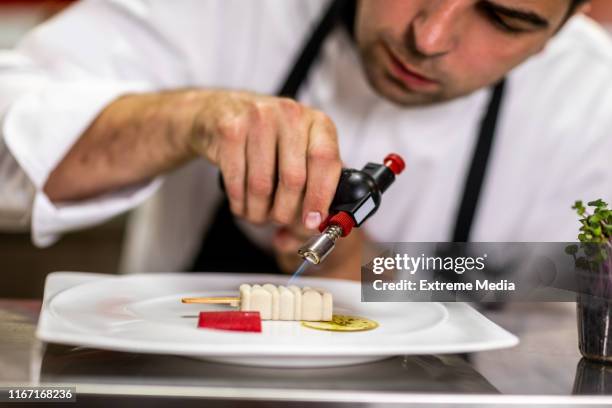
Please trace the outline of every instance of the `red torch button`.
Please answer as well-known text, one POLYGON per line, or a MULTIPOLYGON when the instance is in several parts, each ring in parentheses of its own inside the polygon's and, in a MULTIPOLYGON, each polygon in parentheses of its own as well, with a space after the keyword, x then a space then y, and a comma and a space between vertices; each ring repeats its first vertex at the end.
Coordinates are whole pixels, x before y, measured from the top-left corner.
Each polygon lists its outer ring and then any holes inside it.
POLYGON ((384 161, 384 165, 390 169, 396 176, 400 174, 405 168, 405 163, 401 156, 395 153, 391 153, 385 157, 384 161))

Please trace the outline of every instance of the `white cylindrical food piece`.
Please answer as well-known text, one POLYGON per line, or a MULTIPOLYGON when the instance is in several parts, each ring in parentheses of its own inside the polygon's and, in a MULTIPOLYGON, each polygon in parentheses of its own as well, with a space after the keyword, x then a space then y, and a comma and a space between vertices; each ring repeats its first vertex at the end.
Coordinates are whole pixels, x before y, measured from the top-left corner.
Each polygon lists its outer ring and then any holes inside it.
POLYGON ((322 297, 322 319, 320 320, 327 321, 331 321, 333 317, 333 298, 331 293, 323 290, 321 291, 322 297))
POLYGON ((321 321, 323 317, 322 313, 323 311, 323 302, 321 294, 317 291, 312 289, 305 289, 302 295, 302 313, 301 320, 308 321, 321 321))
POLYGON ((243 311, 249 311, 251 306, 251 286, 247 284, 243 284, 239 286, 240 298, 240 310, 243 311))
MULTIPOLYGON (((330 292, 324 289, 320 288, 312 288, 312 289, 320 293, 322 297, 322 321, 331 321, 333 318, 333 298, 330 292)), ((305 289, 310 290, 311 288, 307 287, 305 289)))
POLYGON ((250 311, 258 311, 262 320, 270 320, 272 317, 272 295, 270 292, 259 285, 253 285, 251 289, 250 311))
POLYGON ((280 320, 297 320, 295 314, 295 297, 293 292, 284 286, 279 286, 279 306, 280 310, 279 317, 280 320))
POLYGON ((302 290, 298 287, 294 285, 292 285, 287 288, 293 293, 294 297, 294 319, 300 321, 298 320, 302 320, 302 290))
POLYGON ((272 298, 272 309, 271 320, 279 320, 280 313, 279 296, 279 291, 276 285, 270 284, 263 284, 263 288, 271 294, 272 298))

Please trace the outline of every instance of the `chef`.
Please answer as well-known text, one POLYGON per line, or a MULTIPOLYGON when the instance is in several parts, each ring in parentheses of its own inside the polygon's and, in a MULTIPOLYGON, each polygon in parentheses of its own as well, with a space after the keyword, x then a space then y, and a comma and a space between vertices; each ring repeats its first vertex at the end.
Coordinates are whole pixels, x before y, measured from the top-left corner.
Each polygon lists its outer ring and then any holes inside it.
POLYGON ((64 232, 97 224, 137 207, 130 221, 123 270, 134 272, 192 270, 292 270, 297 248, 327 215, 342 166, 359 168, 368 161, 380 161, 390 151, 404 156, 408 169, 386 194, 379 212, 352 238, 347 238, 328 261, 328 276, 347 277, 348 261, 358 266, 363 243, 379 241, 574 241, 578 226, 570 206, 577 199, 609 198, 612 192, 612 46, 607 35, 587 17, 577 16, 589 3, 581 0, 361 0, 355 1, 293 0, 183 0, 179 1, 109 0, 81 2, 31 32, 15 50, 0 57, 1 188, 12 200, 13 220, 28 220, 35 245, 51 246, 64 232), (219 172, 225 184, 226 195, 218 187, 219 172))

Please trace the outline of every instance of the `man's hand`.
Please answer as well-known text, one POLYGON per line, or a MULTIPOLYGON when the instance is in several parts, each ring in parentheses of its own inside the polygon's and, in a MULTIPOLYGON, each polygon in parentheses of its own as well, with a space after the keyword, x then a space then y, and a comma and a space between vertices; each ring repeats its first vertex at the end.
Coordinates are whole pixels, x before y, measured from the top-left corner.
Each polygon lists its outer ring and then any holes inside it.
POLYGON ((290 99, 256 95, 251 93, 222 91, 206 94, 195 117, 190 143, 195 152, 220 167, 232 212, 254 223, 272 221, 285 226, 299 218, 307 229, 316 229, 326 216, 338 183, 341 167, 335 124, 324 114, 311 109, 290 99))
POLYGON ((336 130, 331 120, 324 114, 289 99, 265 96, 244 92, 196 90, 186 90, 150 94, 126 95, 105 108, 51 174, 43 190, 52 201, 71 201, 87 198, 147 180, 171 170, 199 156, 220 167, 233 213, 255 223, 271 221, 286 225, 299 218, 306 227, 314 230, 326 216, 337 186, 341 170, 336 130))

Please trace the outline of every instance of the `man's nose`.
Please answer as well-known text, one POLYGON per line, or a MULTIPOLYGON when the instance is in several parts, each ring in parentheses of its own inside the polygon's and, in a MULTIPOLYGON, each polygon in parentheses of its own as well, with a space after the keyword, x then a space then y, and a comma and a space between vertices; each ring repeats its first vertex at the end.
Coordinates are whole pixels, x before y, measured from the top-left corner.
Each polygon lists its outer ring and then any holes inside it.
POLYGON ((416 16, 408 31, 408 37, 409 45, 418 53, 426 57, 436 57, 444 55, 448 53, 454 49, 458 40, 460 14, 463 7, 462 0, 436 0, 428 2, 421 12, 416 16))

